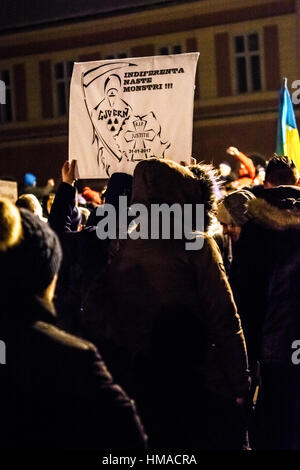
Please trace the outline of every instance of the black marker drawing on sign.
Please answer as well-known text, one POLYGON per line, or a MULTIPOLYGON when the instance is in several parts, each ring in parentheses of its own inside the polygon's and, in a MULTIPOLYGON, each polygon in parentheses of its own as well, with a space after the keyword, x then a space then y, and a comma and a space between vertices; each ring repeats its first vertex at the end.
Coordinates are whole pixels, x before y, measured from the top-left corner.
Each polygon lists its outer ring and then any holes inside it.
POLYGON ((125 132, 124 137, 125 140, 128 145, 125 152, 127 159, 133 161, 137 161, 154 156, 164 158, 165 150, 170 147, 170 142, 162 142, 161 137, 161 127, 154 113, 151 112, 144 116, 133 116, 133 119, 131 123, 130 129, 125 132), (159 155, 155 155, 155 153, 159 153, 159 155), (158 148, 160 152, 157 152, 158 148), (155 146, 156 151, 154 149, 155 146))
POLYGON ((93 68, 81 74, 81 83, 85 105, 92 127, 92 144, 97 143, 97 164, 103 168, 109 177, 113 168, 124 159, 133 162, 154 156, 164 158, 166 149, 170 147, 170 143, 161 141, 161 127, 155 115, 152 111, 142 116, 135 115, 130 104, 121 98, 122 80, 117 72, 124 67, 138 66, 126 61, 120 62, 109 62, 93 68), (100 90, 100 101, 97 100, 100 90))

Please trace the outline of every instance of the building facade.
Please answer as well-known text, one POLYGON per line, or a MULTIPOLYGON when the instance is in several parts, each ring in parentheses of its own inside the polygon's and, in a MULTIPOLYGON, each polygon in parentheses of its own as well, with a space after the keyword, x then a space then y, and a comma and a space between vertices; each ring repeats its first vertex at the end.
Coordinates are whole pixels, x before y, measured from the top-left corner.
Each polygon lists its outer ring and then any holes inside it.
POLYGON ((300 0, 203 0, 199 1, 163 2, 153 5, 148 1, 144 7, 120 9, 102 15, 101 11, 87 17, 68 18, 66 12, 64 19, 43 23, 18 27, 0 31, 0 78, 6 83, 6 105, 0 105, 0 175, 20 179, 26 170, 34 172, 43 184, 48 177, 59 178, 61 164, 68 158, 68 106, 70 79, 72 72, 73 62, 113 58, 134 57, 200 51, 197 74, 194 110, 193 155, 198 160, 212 161, 216 164, 231 157, 225 156, 225 149, 232 144, 246 153, 259 153, 267 158, 275 151, 278 102, 278 93, 283 75, 287 77, 289 85, 295 80, 300 79, 299 67, 300 43, 300 0))

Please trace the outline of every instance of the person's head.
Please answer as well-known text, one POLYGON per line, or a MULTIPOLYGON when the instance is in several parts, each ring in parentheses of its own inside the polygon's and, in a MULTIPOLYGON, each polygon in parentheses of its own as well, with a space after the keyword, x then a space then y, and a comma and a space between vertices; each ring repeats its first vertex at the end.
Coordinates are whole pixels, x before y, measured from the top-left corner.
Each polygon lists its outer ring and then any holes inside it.
MULTIPOLYGON (((111 175, 104 193, 102 191, 101 198, 101 203, 113 205, 118 215, 119 210, 119 196, 127 196, 127 205, 129 205, 131 200, 132 190, 132 185, 133 179, 132 175, 120 172, 116 172, 111 175)), ((88 218, 87 222, 87 226, 96 226, 101 216, 97 216, 97 211, 93 210, 88 218)))
POLYGON ((170 205, 176 203, 182 204, 193 203, 200 203, 202 194, 201 189, 197 179, 193 173, 188 167, 184 167, 174 161, 156 158, 150 158, 140 161, 136 166, 134 171, 132 191, 132 203, 141 203, 147 206, 154 204, 161 204, 166 203, 170 205))
MULTIPOLYGON (((153 207, 158 207, 163 204, 169 214, 173 213, 174 223, 179 227, 184 225, 187 231, 204 231, 204 227, 199 225, 203 222, 196 219, 196 205, 202 203, 203 197, 202 187, 198 180, 190 169, 170 160, 154 158, 149 158, 139 162, 135 168, 134 172, 132 194, 132 204, 141 204, 147 208, 148 215, 156 224, 153 207), (187 224, 185 209, 190 210, 190 219, 187 224), (175 208, 171 209, 174 204, 175 208)), ((163 217, 158 221, 159 229, 163 229, 164 221, 167 221, 163 217)), ((169 215, 167 223, 170 223, 169 215)), ((173 219, 170 227, 170 229, 173 225, 173 219)))
POLYGON ((51 193, 44 196, 42 203, 44 213, 46 217, 48 217, 51 211, 52 206, 55 198, 55 194, 53 193, 51 193))
POLYGON ((10 249, 19 244, 22 238, 22 228, 21 219, 19 211, 15 205, 6 198, 0 197, 0 252, 4 252, 9 249, 10 249))
POLYGON ((249 220, 248 210, 247 205, 250 200, 256 197, 249 191, 244 189, 237 191, 233 192, 226 196, 223 200, 218 206, 217 217, 223 228, 223 235, 229 235, 235 243, 237 241, 240 235, 242 226, 249 220))
POLYGON ((36 176, 34 174, 27 172, 24 176, 24 185, 27 186, 32 187, 36 186, 36 176))
POLYGON ((227 235, 231 238, 233 242, 237 242, 240 236, 241 231, 241 227, 237 225, 236 226, 232 220, 231 222, 227 224, 225 223, 221 223, 223 232, 223 235, 227 235))
POLYGON ((275 154, 269 161, 266 168, 264 187, 269 188, 275 187, 283 185, 297 185, 299 177, 298 171, 293 161, 286 156, 279 156, 275 154))
POLYGON ((20 208, 24 208, 28 210, 39 217, 40 218, 44 217, 43 216, 42 206, 36 196, 32 194, 24 194, 20 196, 19 197, 16 202, 16 206, 20 208))
POLYGON ((16 299, 20 300, 37 296, 44 297, 51 301, 54 294, 55 283, 59 269, 62 257, 61 247, 58 239, 56 235, 49 226, 27 210, 22 208, 18 209, 15 205, 5 198, 0 197, 0 262, 1 266, 0 277, 0 288, 2 292, 2 299, 12 300, 16 299))
POLYGON ((129 204, 131 199, 132 191, 132 185, 133 179, 132 175, 127 174, 119 172, 114 172, 111 176, 109 180, 104 194, 105 202, 107 204, 112 204, 117 209, 119 202, 119 196, 126 196, 129 204))

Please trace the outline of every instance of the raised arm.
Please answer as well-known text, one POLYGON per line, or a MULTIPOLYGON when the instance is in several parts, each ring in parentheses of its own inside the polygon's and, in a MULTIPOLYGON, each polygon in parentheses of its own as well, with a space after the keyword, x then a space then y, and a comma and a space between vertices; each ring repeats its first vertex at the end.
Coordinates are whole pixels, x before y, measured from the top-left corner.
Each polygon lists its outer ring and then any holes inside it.
POLYGON ((66 161, 62 168, 62 182, 58 189, 49 217, 49 222, 53 230, 59 235, 63 233, 71 231, 72 214, 75 206, 76 198, 76 190, 74 186, 75 178, 76 159, 71 162, 66 161))
POLYGON ((252 160, 236 148, 231 146, 226 151, 228 154, 233 156, 237 158, 246 168, 250 177, 253 179, 255 178, 256 172, 254 164, 252 160))

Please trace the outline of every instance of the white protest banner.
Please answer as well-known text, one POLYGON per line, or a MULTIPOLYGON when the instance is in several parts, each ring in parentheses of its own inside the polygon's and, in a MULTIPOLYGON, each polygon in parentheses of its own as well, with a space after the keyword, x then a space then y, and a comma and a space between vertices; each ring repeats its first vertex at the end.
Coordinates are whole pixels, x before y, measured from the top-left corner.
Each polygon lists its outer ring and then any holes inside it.
POLYGON ((10 199, 14 202, 17 200, 18 196, 18 191, 17 182, 13 181, 4 180, 0 180, 0 196, 2 196, 6 197, 10 199))
POLYGON ((179 162, 183 160, 190 161, 192 146, 193 112, 196 67, 199 53, 184 54, 126 59, 106 60, 74 64, 70 94, 69 139, 69 159, 78 159, 78 178, 106 178, 115 172, 124 172, 132 174, 138 161, 150 157, 167 158, 179 162))

